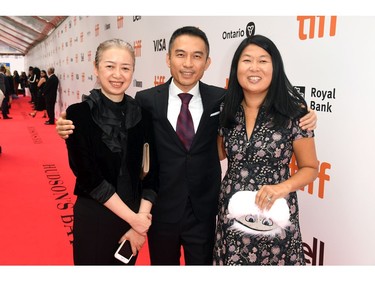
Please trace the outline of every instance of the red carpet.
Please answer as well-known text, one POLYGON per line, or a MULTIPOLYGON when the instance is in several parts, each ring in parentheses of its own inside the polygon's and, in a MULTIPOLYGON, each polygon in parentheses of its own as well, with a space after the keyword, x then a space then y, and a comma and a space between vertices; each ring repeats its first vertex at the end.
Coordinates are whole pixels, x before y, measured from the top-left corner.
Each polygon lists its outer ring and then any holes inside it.
MULTIPOLYGON (((0 145, 2 149, 0 156, 0 171, 1 179, 0 196, 1 200, 0 207, 0 265, 73 265, 72 254, 72 206, 75 200, 73 193, 74 177, 69 167, 65 143, 57 134, 54 125, 45 125, 44 122, 48 119, 42 118, 43 113, 39 111, 35 118, 28 115, 31 111, 30 97, 19 96, 19 99, 13 100, 9 116, 14 118, 9 120, 0 119, 0 145)), ((149 260, 147 244, 142 249, 137 262, 138 265, 149 265, 149 260)))

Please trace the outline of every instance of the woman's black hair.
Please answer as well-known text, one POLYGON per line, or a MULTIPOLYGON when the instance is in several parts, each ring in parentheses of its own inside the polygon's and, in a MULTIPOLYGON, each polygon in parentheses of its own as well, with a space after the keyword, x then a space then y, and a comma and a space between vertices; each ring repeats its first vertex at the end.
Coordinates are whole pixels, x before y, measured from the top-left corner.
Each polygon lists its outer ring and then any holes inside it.
POLYGON ((238 81, 237 75, 238 63, 244 49, 250 44, 254 44, 265 50, 271 56, 273 68, 272 80, 265 98, 262 105, 265 109, 267 114, 272 120, 272 125, 277 127, 286 126, 289 120, 294 118, 301 117, 307 113, 307 105, 304 98, 292 85, 286 75, 281 55, 275 44, 268 38, 262 35, 253 35, 243 40, 235 51, 231 65, 228 86, 228 91, 224 101, 223 111, 220 115, 220 122, 222 127, 230 128, 237 124, 235 117, 241 103, 244 97, 243 90, 238 81))

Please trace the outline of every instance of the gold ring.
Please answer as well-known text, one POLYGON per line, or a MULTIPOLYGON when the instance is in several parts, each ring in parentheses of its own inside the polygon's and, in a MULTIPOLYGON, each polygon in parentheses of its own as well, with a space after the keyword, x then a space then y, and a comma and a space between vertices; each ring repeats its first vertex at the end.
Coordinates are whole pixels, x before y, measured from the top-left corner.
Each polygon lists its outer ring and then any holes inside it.
POLYGON ((267 196, 268 203, 269 202, 272 200, 272 197, 267 196))

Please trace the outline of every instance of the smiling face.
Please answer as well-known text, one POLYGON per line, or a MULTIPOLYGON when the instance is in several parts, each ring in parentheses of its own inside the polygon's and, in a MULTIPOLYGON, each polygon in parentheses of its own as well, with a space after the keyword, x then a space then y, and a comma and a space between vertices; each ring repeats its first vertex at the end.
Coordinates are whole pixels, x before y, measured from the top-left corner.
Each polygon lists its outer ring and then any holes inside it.
POLYGON ((203 77, 204 72, 209 66, 211 61, 208 57, 208 51, 204 42, 199 36, 185 35, 181 35, 174 40, 171 50, 167 55, 166 61, 174 80, 174 82, 182 91, 187 92, 194 87, 199 80, 203 77))
POLYGON ((265 50, 258 46, 254 44, 249 44, 243 51, 240 57, 238 64, 237 75, 239 83, 243 89, 245 95, 248 94, 254 94, 261 95, 265 97, 272 80, 273 68, 271 56, 265 50))
POLYGON ((110 99, 116 102, 121 101, 132 80, 132 78, 134 71, 134 60, 129 50, 128 49, 114 46, 103 51, 100 56, 99 61, 97 65, 94 64, 94 72, 97 78, 100 83, 102 92, 110 99))

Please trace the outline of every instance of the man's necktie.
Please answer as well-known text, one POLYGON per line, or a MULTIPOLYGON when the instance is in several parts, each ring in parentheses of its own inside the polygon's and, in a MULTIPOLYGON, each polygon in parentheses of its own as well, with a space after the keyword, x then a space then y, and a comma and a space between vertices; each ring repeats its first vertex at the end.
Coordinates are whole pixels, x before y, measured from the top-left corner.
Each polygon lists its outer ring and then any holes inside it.
POLYGON ((177 120, 176 132, 182 142, 187 150, 189 150, 193 139, 195 134, 193 122, 191 114, 188 107, 190 101, 193 96, 190 94, 184 93, 180 93, 182 94, 178 94, 182 102, 180 113, 177 120))

